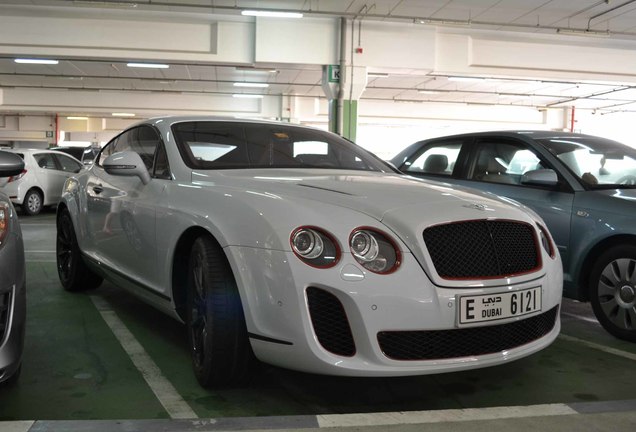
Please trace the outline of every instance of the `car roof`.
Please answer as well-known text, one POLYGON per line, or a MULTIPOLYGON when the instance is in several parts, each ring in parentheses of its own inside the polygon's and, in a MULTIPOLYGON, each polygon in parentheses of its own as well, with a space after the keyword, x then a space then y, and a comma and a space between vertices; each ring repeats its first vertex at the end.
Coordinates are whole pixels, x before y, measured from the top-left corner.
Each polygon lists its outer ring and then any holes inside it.
POLYGON ((223 116, 211 116, 199 115, 197 116, 165 116, 149 118, 149 119, 142 120, 124 129, 127 130, 140 125, 155 125, 162 122, 168 123, 170 125, 183 122, 203 121, 208 122, 234 122, 244 124, 267 125, 274 125, 304 128, 325 131, 322 129, 304 125, 278 121, 263 119, 223 116))
POLYGON ((48 153, 61 154, 72 158, 78 160, 70 154, 65 152, 52 149, 25 148, 1 148, 1 150, 16 153, 22 153, 29 154, 37 152, 38 153, 48 153))
POLYGON ((484 136, 491 136, 518 137, 523 136, 535 139, 562 138, 587 137, 593 138, 595 136, 585 134, 563 131, 531 130, 496 130, 492 131, 487 131, 467 133, 431 138, 424 141, 428 141, 451 138, 477 137, 484 136))

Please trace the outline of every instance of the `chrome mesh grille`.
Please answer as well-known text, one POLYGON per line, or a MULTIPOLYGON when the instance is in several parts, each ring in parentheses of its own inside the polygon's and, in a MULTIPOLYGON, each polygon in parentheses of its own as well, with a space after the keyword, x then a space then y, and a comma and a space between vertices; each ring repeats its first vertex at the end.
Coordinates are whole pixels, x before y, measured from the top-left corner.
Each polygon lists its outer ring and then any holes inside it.
POLYGON ((535 233, 532 225, 513 221, 491 220, 475 220, 439 225, 427 228, 422 235, 437 272, 442 278, 453 279, 473 278, 477 279, 509 276, 533 271, 541 266, 535 233))

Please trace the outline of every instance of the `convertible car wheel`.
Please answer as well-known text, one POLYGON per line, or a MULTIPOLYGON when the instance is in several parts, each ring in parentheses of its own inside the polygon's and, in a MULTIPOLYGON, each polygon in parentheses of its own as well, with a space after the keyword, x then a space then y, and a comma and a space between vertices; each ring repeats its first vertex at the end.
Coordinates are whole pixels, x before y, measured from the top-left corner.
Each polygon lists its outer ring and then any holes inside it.
POLYGON ((610 333, 620 339, 636 342, 636 247, 624 245, 612 248, 600 256, 593 267, 590 280, 590 289, 591 301, 595 315, 603 327, 610 333))
POLYGON ((195 375, 200 384, 205 387, 242 383, 248 380, 254 363, 254 359, 247 335, 243 310, 232 271, 222 250, 211 237, 204 236, 198 238, 193 245, 189 261, 187 303, 187 321, 189 341, 195 375))
POLYGON ((56 247, 57 267, 60 280, 65 290, 70 291, 79 291, 98 287, 102 283, 102 278, 89 269, 82 259, 76 238, 70 214, 64 208, 60 213, 57 219, 57 230, 56 247))

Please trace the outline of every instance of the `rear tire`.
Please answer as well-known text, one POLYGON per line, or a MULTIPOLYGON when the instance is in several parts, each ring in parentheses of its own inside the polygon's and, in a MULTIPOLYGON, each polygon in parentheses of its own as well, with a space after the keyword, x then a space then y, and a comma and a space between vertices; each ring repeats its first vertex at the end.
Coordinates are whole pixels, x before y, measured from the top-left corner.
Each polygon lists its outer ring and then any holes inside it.
POLYGON ((60 211, 57 220, 56 253, 58 275, 63 288, 68 291, 81 291, 98 287, 102 283, 103 278, 92 271, 83 261, 76 237, 70 214, 66 208, 60 211))
POLYGON ((224 252, 211 236, 200 236, 192 245, 188 268, 187 295, 187 313, 186 322, 194 372, 199 384, 206 388, 227 385, 241 384, 248 381, 254 367, 255 359, 248 339, 243 309, 234 277, 224 252))
POLYGON ((41 212, 43 205, 43 196, 38 190, 34 189, 30 189, 25 196, 22 204, 22 208, 25 214, 29 216, 33 216, 38 214, 41 212))
POLYGON ((592 269, 589 282, 590 298, 595 315, 602 326, 611 334, 620 339, 636 342, 636 246, 626 245, 622 245, 611 248, 598 257, 592 269))

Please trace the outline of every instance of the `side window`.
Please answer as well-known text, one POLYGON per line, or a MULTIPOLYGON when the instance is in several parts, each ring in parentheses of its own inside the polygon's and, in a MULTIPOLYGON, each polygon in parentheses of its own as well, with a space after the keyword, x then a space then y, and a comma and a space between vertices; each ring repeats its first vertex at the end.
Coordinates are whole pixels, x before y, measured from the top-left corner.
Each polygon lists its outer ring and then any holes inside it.
MULTIPOLYGON (((160 140, 158 135, 153 128, 146 126, 142 126, 136 129, 136 133, 130 143, 130 150, 138 153, 146 166, 149 172, 153 173, 153 161, 156 150, 160 140)), ((118 147, 117 151, 121 151, 118 147)))
POLYGON ((52 153, 41 153, 39 154, 34 154, 33 156, 37 163, 40 168, 55 170, 58 168, 53 157, 52 153))
POLYGON ((104 146, 101 152, 100 152, 98 161, 97 161, 99 166, 103 166, 103 163, 106 158, 116 152, 117 144, 119 137, 116 137, 104 146))
POLYGON ((161 179, 171 179, 170 170, 166 152, 164 145, 160 142, 157 148, 155 159, 154 172, 152 173, 153 177, 161 179))
POLYGON ((473 170, 469 177, 470 179, 487 182, 511 184, 520 184, 522 175, 529 171, 546 167, 536 154, 522 143, 507 141, 488 140, 478 143, 475 155, 473 170))
POLYGON ((458 158, 462 145, 462 141, 455 141, 451 142, 434 143, 427 146, 422 149, 411 158, 405 162, 401 171, 414 174, 430 174, 446 176, 451 176, 458 158))
POLYGON ((82 167, 82 165, 69 157, 62 155, 53 155, 58 161, 61 167, 62 171, 67 172, 76 173, 80 171, 82 167))

